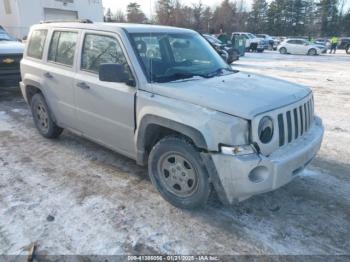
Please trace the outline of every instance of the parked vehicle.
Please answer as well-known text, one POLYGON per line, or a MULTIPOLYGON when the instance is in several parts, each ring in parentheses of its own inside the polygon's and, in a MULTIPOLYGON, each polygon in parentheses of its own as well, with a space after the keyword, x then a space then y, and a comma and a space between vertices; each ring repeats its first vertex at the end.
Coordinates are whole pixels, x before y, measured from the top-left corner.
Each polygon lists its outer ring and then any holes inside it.
POLYGON ((213 188, 221 199, 226 204, 244 200, 254 195, 276 189, 293 180, 315 156, 321 145, 324 130, 320 119, 314 116, 314 103, 312 91, 303 86, 271 78, 233 70, 199 33, 187 29, 159 26, 127 24, 50 23, 32 26, 21 67, 22 76, 21 89, 24 97, 30 106, 37 129, 45 138, 57 138, 65 128, 94 141, 135 160, 141 165, 148 165, 149 174, 152 182, 164 198, 177 207, 192 208, 205 204, 213 188), (148 43, 159 46, 160 55, 148 57, 148 43))
POLYGON ((350 37, 342 37, 341 39, 340 37, 338 48, 339 49, 347 50, 350 44, 350 37))
POLYGON ((259 38, 264 39, 265 43, 266 43, 265 48, 266 49, 271 50, 275 50, 274 47, 278 48, 277 47, 277 44, 275 47, 275 39, 272 37, 266 34, 257 34, 256 36, 259 38))
POLYGON ((272 37, 272 38, 274 41, 273 46, 273 50, 276 51, 278 46, 282 41, 280 37, 272 37))
POLYGON ((248 51, 252 51, 256 50, 258 52, 262 52, 265 50, 266 44, 264 40, 256 37, 255 35, 250 33, 244 32, 234 32, 232 33, 232 37, 235 36, 244 36, 246 40, 246 50, 248 51))
POLYGON ((316 44, 320 44, 326 46, 328 47, 326 48, 330 48, 330 40, 327 38, 318 38, 313 42, 316 44))
POLYGON ((15 81, 20 81, 20 61, 23 55, 24 45, 18 41, 13 37, 6 32, 1 26, 0 29, 0 82, 15 81))
POLYGON ((287 39, 287 40, 281 43, 278 47, 279 52, 282 54, 293 54, 314 55, 318 55, 322 53, 323 51, 319 45, 316 45, 311 43, 306 40, 302 39, 287 39))
POLYGON ((223 44, 221 41, 214 36, 206 34, 203 34, 204 37, 224 59, 228 64, 232 64, 235 61, 239 60, 240 54, 239 56, 239 51, 233 48, 231 47, 233 46, 223 44))

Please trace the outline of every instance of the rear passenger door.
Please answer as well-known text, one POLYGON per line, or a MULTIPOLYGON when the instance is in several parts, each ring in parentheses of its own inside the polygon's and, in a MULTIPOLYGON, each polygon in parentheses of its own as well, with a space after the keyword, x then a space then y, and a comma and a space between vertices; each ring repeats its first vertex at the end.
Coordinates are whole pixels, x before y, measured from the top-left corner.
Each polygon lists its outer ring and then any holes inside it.
POLYGON ((80 32, 73 30, 63 30, 53 30, 51 37, 47 58, 47 63, 44 68, 43 77, 45 83, 44 85, 47 91, 47 97, 50 101, 50 106, 56 118, 59 125, 75 129, 76 127, 76 116, 73 85, 74 83, 75 72, 76 48, 80 32))
POLYGON ((123 64, 128 67, 127 59, 120 40, 117 35, 92 31, 85 31, 82 37, 81 46, 80 63, 75 81, 75 90, 77 113, 78 113, 80 128, 84 135, 92 139, 113 149, 131 157, 135 156, 134 137, 134 130, 135 126, 134 117, 134 100, 136 88, 123 83, 117 83, 103 82, 99 80, 99 68, 101 64, 108 63, 112 63, 123 64))

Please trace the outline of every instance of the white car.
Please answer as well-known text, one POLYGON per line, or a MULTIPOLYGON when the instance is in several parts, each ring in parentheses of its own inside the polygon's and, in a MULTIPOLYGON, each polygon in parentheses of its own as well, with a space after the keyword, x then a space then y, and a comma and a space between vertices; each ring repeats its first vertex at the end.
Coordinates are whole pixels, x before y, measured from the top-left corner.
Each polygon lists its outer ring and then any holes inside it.
POLYGON ((303 39, 287 39, 278 46, 278 49, 281 54, 292 54, 313 55, 318 55, 322 53, 322 49, 317 45, 311 43, 303 39))

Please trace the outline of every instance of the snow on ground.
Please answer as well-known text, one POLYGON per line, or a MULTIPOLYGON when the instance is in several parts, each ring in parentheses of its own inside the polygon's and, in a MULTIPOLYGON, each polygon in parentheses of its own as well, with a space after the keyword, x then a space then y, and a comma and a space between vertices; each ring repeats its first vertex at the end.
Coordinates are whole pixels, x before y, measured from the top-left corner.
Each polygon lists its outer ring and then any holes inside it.
POLYGON ((304 56, 284 56, 271 52, 260 54, 248 54, 233 66, 239 70, 269 75, 310 86, 315 93, 316 111, 323 119, 326 129, 325 139, 320 153, 305 172, 291 183, 279 190, 254 197, 231 208, 225 207, 213 199, 205 209, 197 211, 185 211, 174 208, 162 199, 150 183, 146 169, 139 167, 132 161, 66 131, 57 141, 47 140, 38 135, 33 125, 31 115, 17 89, 0 89, 0 254, 26 254, 31 243, 37 242, 39 254, 83 254, 87 255, 96 254, 218 254, 350 254, 350 243, 348 239, 350 228, 350 126, 348 114, 350 107, 350 56, 343 55, 310 57, 304 56))

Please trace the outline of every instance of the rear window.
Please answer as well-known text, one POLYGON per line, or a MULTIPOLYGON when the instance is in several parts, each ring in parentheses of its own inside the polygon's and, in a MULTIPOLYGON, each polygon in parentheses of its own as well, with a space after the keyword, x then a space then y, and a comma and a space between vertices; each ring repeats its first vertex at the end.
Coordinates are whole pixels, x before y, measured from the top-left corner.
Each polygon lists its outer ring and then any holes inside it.
POLYGON ((42 59, 43 53, 44 48, 47 35, 47 30, 36 30, 34 31, 33 31, 29 40, 28 47, 27 56, 38 59, 42 59))
POLYGON ((69 66, 73 65, 78 33, 74 32, 60 31, 55 31, 53 34, 51 42, 49 51, 48 60, 54 62, 69 66))

